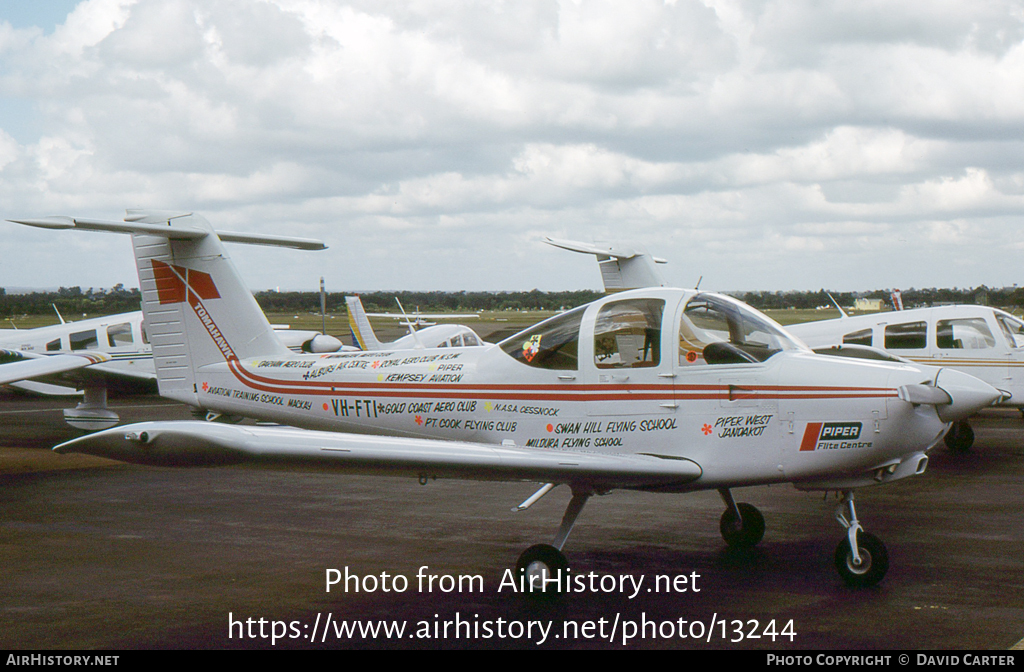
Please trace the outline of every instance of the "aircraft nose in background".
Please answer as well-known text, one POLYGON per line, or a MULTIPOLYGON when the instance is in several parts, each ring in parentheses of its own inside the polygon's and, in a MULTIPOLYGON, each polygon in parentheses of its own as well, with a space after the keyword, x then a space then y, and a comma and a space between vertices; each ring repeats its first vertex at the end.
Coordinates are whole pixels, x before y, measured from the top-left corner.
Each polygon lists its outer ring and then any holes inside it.
POLYGON ((946 392, 951 399, 951 403, 935 406, 939 418, 945 422, 951 422, 965 419, 971 415, 993 404, 1002 397, 1003 393, 992 386, 977 378, 968 374, 948 368, 942 368, 936 377, 935 386, 946 392))

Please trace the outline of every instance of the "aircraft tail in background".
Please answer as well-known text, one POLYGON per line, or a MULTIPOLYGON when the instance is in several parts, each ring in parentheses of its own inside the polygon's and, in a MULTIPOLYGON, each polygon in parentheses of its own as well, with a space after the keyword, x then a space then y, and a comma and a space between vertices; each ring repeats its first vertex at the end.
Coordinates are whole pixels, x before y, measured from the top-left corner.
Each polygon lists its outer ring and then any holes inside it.
POLYGON ((358 296, 346 296, 349 323, 354 343, 363 351, 378 350, 383 348, 382 343, 377 339, 360 299, 358 296))

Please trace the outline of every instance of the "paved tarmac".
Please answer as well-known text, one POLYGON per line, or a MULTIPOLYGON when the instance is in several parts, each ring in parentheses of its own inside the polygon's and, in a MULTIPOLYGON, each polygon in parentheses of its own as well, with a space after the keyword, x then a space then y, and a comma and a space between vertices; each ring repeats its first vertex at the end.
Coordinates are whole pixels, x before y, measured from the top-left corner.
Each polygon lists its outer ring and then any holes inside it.
MULTIPOLYGON (((769 526, 763 543, 748 553, 728 551, 717 530, 722 505, 716 493, 657 495, 621 492, 590 500, 565 548, 575 574, 643 578, 641 593, 586 591, 540 605, 497 587, 522 550, 537 542, 550 542, 569 496, 561 487, 524 513, 509 511, 536 489, 534 485, 437 481, 421 487, 415 480, 224 468, 187 470, 127 466, 87 457, 52 455, 49 446, 78 434, 62 423, 59 402, 0 395, 0 648, 270 648, 274 621, 279 621, 276 648, 536 648, 548 623, 545 648, 621 648, 633 624, 652 623, 626 645, 631 648, 883 649, 1008 649, 1024 638, 1024 423, 1016 412, 992 411, 974 421, 978 440, 972 453, 958 456, 938 447, 924 476, 860 492, 857 510, 867 529, 887 543, 891 568, 882 585, 866 590, 847 589, 834 571, 832 555, 843 533, 832 516, 835 502, 785 486, 737 491, 739 499, 760 506, 769 526), (406 592, 325 592, 325 577, 329 567, 363 576, 400 575, 410 580, 406 592), (423 565, 431 575, 482 576, 483 592, 418 591, 416 573, 423 565), (339 619, 405 623, 403 638, 334 635, 339 619), (647 593, 657 576, 686 576, 689 589, 695 571, 697 592, 647 593), (443 623, 458 618, 464 623, 443 637, 443 623), (746 639, 750 633, 763 634, 774 619, 776 636, 746 639), (571 629, 590 620, 594 630, 571 629)), ((116 400, 123 420, 189 418, 188 410, 154 397, 116 400)))

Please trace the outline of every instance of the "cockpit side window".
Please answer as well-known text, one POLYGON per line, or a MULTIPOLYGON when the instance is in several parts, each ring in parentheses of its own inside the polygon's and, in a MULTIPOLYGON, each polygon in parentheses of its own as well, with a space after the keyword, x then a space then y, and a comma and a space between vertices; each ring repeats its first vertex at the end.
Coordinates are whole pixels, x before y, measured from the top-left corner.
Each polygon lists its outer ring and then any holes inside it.
POLYGON ((629 299, 606 304, 601 309, 596 320, 594 336, 595 365, 599 368, 632 368, 657 366, 661 360, 661 327, 665 304, 663 299, 629 299))
POLYGON ((997 320, 1008 341, 1012 348, 1024 347, 1024 324, 1018 320, 1007 314, 996 314, 997 320))
POLYGON ((960 318, 962 319, 938 320, 936 331, 936 345, 942 349, 987 349, 995 346, 995 339, 983 318, 960 318))
POLYGON ((133 340, 131 323, 124 323, 120 324, 107 326, 107 336, 110 347, 121 347, 133 345, 133 340))
POLYGON ((532 367, 556 370, 578 370, 578 345, 581 322, 586 306, 580 307, 553 317, 516 334, 500 342, 498 347, 518 361, 532 367))
POLYGON ((679 365, 753 363, 764 361, 782 350, 801 348, 779 326, 770 319, 746 305, 716 295, 698 294, 687 303, 679 323, 679 365))

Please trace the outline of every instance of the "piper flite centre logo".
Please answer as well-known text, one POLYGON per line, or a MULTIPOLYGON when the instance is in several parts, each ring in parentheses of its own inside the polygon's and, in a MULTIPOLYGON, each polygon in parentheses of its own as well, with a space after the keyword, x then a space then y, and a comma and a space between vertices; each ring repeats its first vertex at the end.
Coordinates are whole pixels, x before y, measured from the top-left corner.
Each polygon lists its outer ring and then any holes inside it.
POLYGON ((866 448, 871 446, 872 442, 859 441, 862 428, 862 422, 812 422, 807 424, 799 451, 832 450, 837 449, 866 448))

